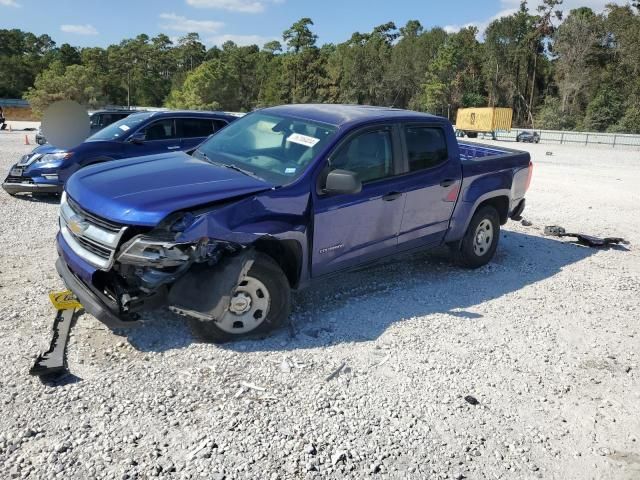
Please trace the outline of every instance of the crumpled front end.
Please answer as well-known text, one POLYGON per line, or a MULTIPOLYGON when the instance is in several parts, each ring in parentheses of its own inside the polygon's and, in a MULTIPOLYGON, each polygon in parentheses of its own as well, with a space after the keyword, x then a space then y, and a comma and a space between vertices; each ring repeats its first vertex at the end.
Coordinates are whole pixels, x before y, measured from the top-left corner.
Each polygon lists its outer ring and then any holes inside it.
POLYGON ((86 310, 111 327, 131 326, 137 319, 140 312, 168 306, 181 313, 200 318, 215 318, 216 314, 227 307, 223 303, 251 261, 248 249, 239 244, 204 237, 194 241, 182 240, 182 233, 196 220, 191 213, 171 215, 154 228, 119 224, 97 216, 83 209, 72 199, 63 193, 59 221, 58 248, 62 261, 58 269, 66 284, 76 295, 86 310), (212 292, 212 303, 203 304, 200 298, 189 299, 188 286, 195 279, 194 275, 203 275, 219 288, 212 292))

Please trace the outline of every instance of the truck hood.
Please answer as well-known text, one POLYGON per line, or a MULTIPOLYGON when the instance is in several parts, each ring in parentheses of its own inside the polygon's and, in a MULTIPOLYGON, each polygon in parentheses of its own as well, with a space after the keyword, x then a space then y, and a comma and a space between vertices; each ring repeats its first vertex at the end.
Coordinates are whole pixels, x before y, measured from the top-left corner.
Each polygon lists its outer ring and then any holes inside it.
POLYGON ((171 213, 211 203, 259 192, 273 188, 268 182, 253 178, 239 172, 198 159, 181 152, 169 153, 108 162, 78 170, 68 181, 65 188, 67 194, 84 209, 99 216, 118 223, 134 225, 154 226, 171 213))

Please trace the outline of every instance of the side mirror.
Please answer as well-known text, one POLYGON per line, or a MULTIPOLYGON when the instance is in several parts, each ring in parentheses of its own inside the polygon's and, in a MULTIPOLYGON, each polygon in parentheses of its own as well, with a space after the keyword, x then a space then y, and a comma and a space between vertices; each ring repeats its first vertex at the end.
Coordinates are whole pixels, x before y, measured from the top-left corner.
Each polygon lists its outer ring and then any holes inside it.
POLYGON ((142 144, 146 140, 146 136, 144 132, 136 132, 131 136, 129 137, 128 142, 135 144, 142 144))
POLYGON ((337 169, 332 171, 327 175, 326 184, 324 191, 329 194, 356 194, 362 191, 362 183, 358 178, 356 173, 351 171, 337 169))

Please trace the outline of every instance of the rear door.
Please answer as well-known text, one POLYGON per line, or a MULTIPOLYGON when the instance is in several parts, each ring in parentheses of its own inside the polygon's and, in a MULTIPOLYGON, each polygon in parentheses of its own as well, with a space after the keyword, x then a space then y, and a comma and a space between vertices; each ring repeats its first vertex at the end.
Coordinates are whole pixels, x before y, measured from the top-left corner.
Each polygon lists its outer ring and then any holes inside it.
POLYGON ((461 166, 459 158, 455 158, 456 152, 448 152, 445 130, 438 124, 404 124, 401 128, 401 134, 403 139, 404 167, 405 174, 398 188, 406 195, 405 205, 398 240, 399 250, 440 243, 444 237, 456 202, 462 176, 461 166))
POLYGON ((318 180, 318 195, 314 202, 313 248, 312 257, 312 276, 319 276, 380 258, 395 251, 404 205, 404 196, 399 191, 401 181, 397 176, 402 155, 397 130, 391 125, 382 125, 362 130, 352 135, 342 142, 328 160, 327 166, 318 180), (358 194, 344 195, 328 195, 322 193, 323 182, 331 169, 342 169, 356 172, 363 183, 362 191, 358 194))
POLYGON ((176 118, 177 135, 181 138, 181 150, 187 150, 197 146, 209 136, 227 124, 221 120, 205 118, 176 118))

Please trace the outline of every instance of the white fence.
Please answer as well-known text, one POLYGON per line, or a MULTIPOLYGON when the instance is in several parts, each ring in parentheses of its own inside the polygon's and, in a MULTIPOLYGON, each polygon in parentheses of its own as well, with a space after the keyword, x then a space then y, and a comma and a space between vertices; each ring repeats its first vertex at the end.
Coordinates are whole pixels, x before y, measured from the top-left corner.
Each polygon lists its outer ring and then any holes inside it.
MULTIPOLYGON (((601 133, 589 132, 558 131, 548 130, 536 130, 540 135, 540 143, 561 144, 567 144, 598 145, 609 146, 613 148, 636 148, 640 149, 640 135, 628 134, 601 133)), ((512 129, 511 132, 496 132, 497 139, 515 140, 518 134, 523 131, 531 131, 531 129, 512 129)))

